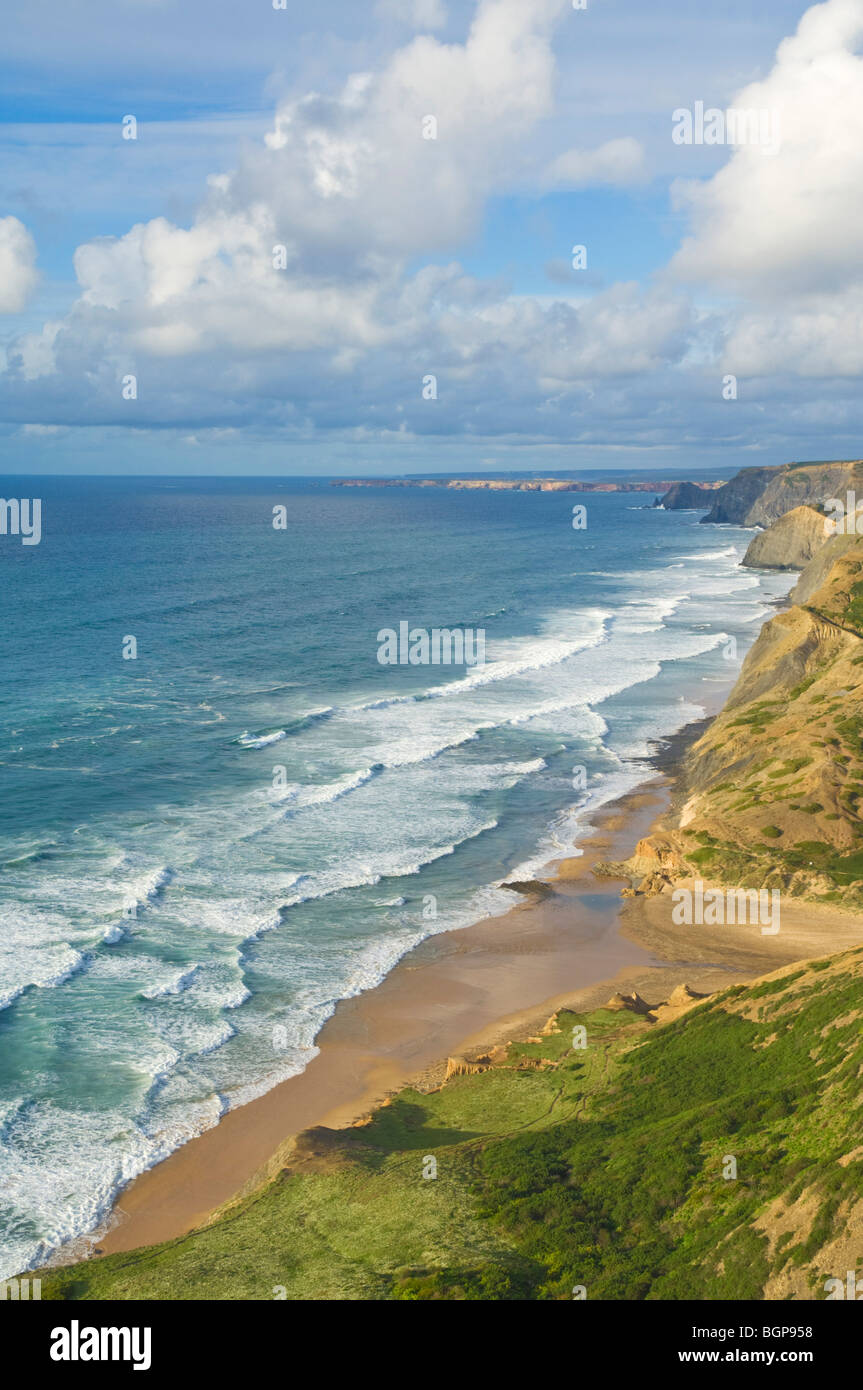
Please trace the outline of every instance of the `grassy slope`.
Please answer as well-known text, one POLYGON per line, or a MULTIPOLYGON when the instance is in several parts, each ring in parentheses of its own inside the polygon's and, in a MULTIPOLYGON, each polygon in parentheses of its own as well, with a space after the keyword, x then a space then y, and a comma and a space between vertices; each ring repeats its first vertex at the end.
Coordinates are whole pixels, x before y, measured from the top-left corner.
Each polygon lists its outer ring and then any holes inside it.
POLYGON ((590 1299, 759 1298, 790 1271, 799 1297, 823 1297, 823 1280, 847 1254, 830 1250, 831 1230, 859 1218, 863 1172, 858 1077, 863 1061, 863 948, 806 967, 792 968, 752 988, 735 987, 664 1027, 627 1012, 559 1016, 559 1031, 534 1043, 512 1046, 505 1062, 483 1073, 457 1077, 436 1093, 403 1092, 362 1127, 340 1132, 312 1130, 287 1155, 275 1178, 200 1231, 165 1245, 44 1274, 43 1297, 75 1299, 270 1299, 281 1285, 289 1299, 570 1299, 574 1285, 586 1285, 590 1299), (570 1047, 576 1022, 587 1027, 587 1049, 570 1047), (726 1154, 738 1158, 737 1181, 721 1176, 726 1154), (437 1179, 422 1178, 426 1156, 437 1159, 437 1179))

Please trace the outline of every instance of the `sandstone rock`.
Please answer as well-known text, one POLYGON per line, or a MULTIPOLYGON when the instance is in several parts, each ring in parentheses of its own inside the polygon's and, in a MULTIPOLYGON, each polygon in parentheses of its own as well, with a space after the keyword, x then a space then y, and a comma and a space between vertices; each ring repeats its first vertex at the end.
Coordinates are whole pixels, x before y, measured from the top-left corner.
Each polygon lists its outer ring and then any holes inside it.
POLYGON ((692 1002, 696 1002, 709 996, 693 991, 686 983, 682 983, 674 988, 667 1002, 670 1006, 678 1007, 692 1002))
POLYGON ((449 1080, 452 1076, 476 1074, 487 1070, 491 1064, 491 1059, 487 1056, 483 1056, 474 1060, 469 1060, 463 1056, 447 1057, 445 1080, 449 1080))
POLYGON ((742 561, 743 566, 784 570, 804 568, 813 557, 831 537, 828 517, 808 505, 803 505, 785 513, 767 529, 754 536, 742 561))
POLYGON ((627 994, 619 993, 614 994, 604 1007, 607 1010, 618 1011, 627 1010, 644 1015, 651 1014, 650 1006, 633 990, 627 994))

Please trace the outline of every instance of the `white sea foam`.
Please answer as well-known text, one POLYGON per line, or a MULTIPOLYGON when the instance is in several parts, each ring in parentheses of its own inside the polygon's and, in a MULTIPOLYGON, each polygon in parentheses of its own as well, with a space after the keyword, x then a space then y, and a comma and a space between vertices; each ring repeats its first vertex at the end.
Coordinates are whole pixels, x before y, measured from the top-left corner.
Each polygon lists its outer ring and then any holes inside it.
POLYGON ((254 736, 245 731, 236 741, 241 747, 252 749, 259 749, 280 741, 287 736, 285 730, 279 730, 266 734, 254 736))
POLYGON ((82 969, 86 961, 86 956, 62 942, 30 952, 16 963, 4 958, 3 969, 3 983, 0 987, 0 1009, 6 1008, 29 988, 52 989, 66 982, 82 969))
POLYGON ((139 907, 155 900, 163 887, 170 882, 172 874, 170 867, 166 866, 162 866, 149 870, 132 883, 130 895, 139 907))
POLYGON ((154 999, 172 995, 178 995, 189 988, 199 972, 200 967, 196 965, 190 968, 179 971, 167 982, 146 988, 141 991, 143 998, 154 999))

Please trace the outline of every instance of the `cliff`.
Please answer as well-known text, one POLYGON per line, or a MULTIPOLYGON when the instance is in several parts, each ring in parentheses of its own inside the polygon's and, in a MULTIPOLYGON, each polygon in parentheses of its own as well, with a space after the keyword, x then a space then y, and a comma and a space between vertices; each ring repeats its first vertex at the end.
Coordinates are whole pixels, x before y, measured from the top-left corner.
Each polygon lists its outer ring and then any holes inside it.
POLYGON ((830 537, 830 518, 806 504, 785 513, 768 528, 754 537, 742 562, 743 566, 784 570, 803 569, 830 537))
POLYGON ((806 604, 817 591, 822 588, 835 564, 846 552, 855 548, 861 538, 855 535, 838 535, 827 540, 801 574, 790 596, 792 604, 806 604))
POLYGON ((863 493, 863 460, 804 464, 793 463, 773 468, 743 469, 736 477, 716 491, 714 503, 704 522, 767 527, 785 513, 803 505, 818 507, 832 497, 844 499, 849 490, 863 493))
POLYGON ((750 888, 777 888, 791 895, 863 907, 863 537, 837 537, 820 550, 804 571, 797 589, 807 597, 766 623, 748 655, 724 709, 690 751, 682 771, 680 805, 665 833, 643 840, 627 867, 640 892, 660 892, 676 881, 693 877, 750 888))
POLYGON ((655 505, 661 506, 666 510, 705 510, 711 507, 717 489, 722 484, 699 484, 686 481, 674 484, 669 490, 655 505))

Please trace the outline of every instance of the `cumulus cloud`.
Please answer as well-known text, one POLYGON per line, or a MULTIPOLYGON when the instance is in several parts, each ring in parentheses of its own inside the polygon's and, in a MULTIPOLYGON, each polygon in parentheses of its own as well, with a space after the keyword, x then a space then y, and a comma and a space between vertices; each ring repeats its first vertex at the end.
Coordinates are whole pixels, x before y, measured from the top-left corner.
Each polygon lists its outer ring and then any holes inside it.
POLYGON ((838 294, 808 294, 776 306, 760 305, 743 309, 732 320, 723 354, 723 365, 740 375, 757 376, 785 373, 821 379, 835 377, 857 378, 863 373, 863 284, 855 282, 838 294))
POLYGON ((643 176, 641 145, 629 136, 537 161, 537 138, 554 112, 554 27, 570 0, 479 0, 464 43, 446 43, 426 31, 412 38, 376 70, 353 75, 338 91, 310 93, 281 103, 265 141, 248 147, 234 170, 210 177, 197 217, 187 228, 160 217, 79 247, 74 260, 80 295, 69 314, 10 345, 0 398, 7 421, 175 428, 187 439, 249 427, 303 440, 324 429, 359 439, 441 437, 602 441, 604 431, 649 444, 671 437, 689 439, 695 400, 715 438, 744 438, 744 402, 714 419, 704 401, 719 401, 719 366, 742 375, 789 371, 849 375, 863 368, 861 248, 856 238, 863 184, 859 44, 863 0, 831 0, 810 10, 763 82, 743 92, 734 104, 782 107, 783 144, 775 155, 740 147, 714 179, 676 191, 692 227, 677 256, 654 285, 601 285, 581 275, 566 300, 511 295, 505 284, 467 274, 452 256, 477 233, 489 198, 513 188, 575 189, 590 183, 626 184, 643 176), (439 378, 438 400, 423 401, 420 382, 430 372, 439 378), (134 401, 123 399, 120 382, 131 372, 139 381, 134 401), (711 312, 695 308, 702 285, 710 292, 711 312))
POLYGON ((314 319, 320 319, 320 339, 339 336, 364 344, 389 331, 386 322, 370 323, 371 305, 392 294, 408 258, 449 248, 475 232, 488 194, 505 184, 525 134, 552 109, 553 59, 549 35, 565 1, 481 0, 465 43, 449 45, 422 35, 397 51, 379 73, 355 74, 335 96, 314 93, 281 105, 263 145, 250 147, 235 172, 211 178, 208 194, 191 229, 182 229, 161 218, 136 226, 122 238, 101 238, 78 249, 74 262, 82 291, 77 319, 85 308, 115 310, 117 326, 132 332, 153 351, 195 352, 206 334, 227 342, 234 322, 237 342, 245 346, 258 311, 264 309, 264 344, 275 339, 302 349, 315 336, 314 319), (283 247, 284 270, 274 272, 274 249, 283 247))
POLYGON ((827 0, 804 13, 796 33, 780 44, 773 67, 764 80, 748 86, 732 99, 735 109, 766 112, 781 136, 777 150, 767 152, 756 143, 739 145, 716 176, 703 183, 680 183, 675 190, 676 206, 691 218, 691 229, 669 267, 678 281, 706 285, 736 298, 726 354, 728 369, 757 374, 788 370, 814 375, 855 374, 863 369, 863 344, 858 313, 863 299, 863 87, 863 0, 827 0))
MULTIPOLYGON (((427 34, 412 39, 376 72, 355 74, 335 96, 315 93, 281 104, 263 145, 250 147, 234 172, 213 177, 194 225, 184 229, 161 217, 137 225, 122 237, 100 238, 79 247, 74 260, 81 296, 65 320, 23 336, 8 354, 20 412, 28 412, 27 383, 54 387, 57 418, 121 420, 131 414, 119 401, 119 381, 129 372, 138 375, 137 419, 154 423, 242 422, 258 414, 295 428, 347 416, 334 399, 351 371, 363 387, 350 393, 352 411, 371 425, 412 421, 416 380, 435 369, 448 379, 450 398, 470 414, 484 397, 495 398, 501 371, 518 379, 521 400, 587 371, 624 374, 654 360, 680 328, 678 305, 666 315, 654 301, 648 313, 628 288, 579 310, 509 301, 504 286, 479 282, 452 263, 409 270, 411 261, 460 244, 477 230, 488 196, 508 186, 518 161, 532 175, 528 136, 553 110, 554 61, 550 36, 567 0, 480 0, 464 44, 446 44, 427 34), (621 321, 620 295, 626 301, 627 331, 621 321)), ((618 177, 637 162, 636 142, 614 141, 597 151, 565 156, 558 174, 564 180, 618 177)), ((418 429, 437 427, 427 410, 414 421, 418 429)))
POLYGON ((645 177, 645 159, 643 146, 632 137, 623 137, 605 143, 592 152, 573 148, 561 154, 548 166, 543 178, 544 186, 556 189, 571 189, 593 184, 627 185, 645 177))
POLYGON ((37 285, 39 277, 36 267, 36 248, 34 240, 27 228, 14 216, 0 217, 0 313, 18 313, 25 307, 37 285))
POLYGON ((764 81, 750 85, 733 99, 733 107, 778 113, 782 141, 774 154, 754 144, 740 145, 720 173, 706 183, 681 185, 677 190, 677 207, 690 211, 694 233, 685 239, 672 265, 679 276, 694 280, 707 280, 758 295, 784 294, 789 290, 833 290, 863 271, 863 240, 858 232, 863 218, 863 59, 858 52, 863 38, 863 0, 828 0, 805 13, 796 34, 781 43, 773 69, 764 81))

